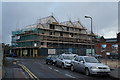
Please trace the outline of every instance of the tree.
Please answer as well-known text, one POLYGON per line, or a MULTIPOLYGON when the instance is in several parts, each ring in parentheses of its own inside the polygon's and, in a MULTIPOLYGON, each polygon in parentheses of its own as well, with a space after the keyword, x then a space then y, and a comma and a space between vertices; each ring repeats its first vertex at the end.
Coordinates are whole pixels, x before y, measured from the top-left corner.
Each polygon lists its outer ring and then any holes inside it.
POLYGON ((10 54, 10 50, 13 48, 8 44, 2 43, 2 46, 4 57, 8 56, 10 54))

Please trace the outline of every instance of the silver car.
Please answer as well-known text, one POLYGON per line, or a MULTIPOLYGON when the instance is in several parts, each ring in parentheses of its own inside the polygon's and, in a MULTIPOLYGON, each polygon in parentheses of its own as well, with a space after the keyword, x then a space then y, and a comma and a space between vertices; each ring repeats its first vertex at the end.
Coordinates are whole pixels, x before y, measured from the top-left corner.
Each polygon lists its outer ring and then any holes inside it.
POLYGON ((63 68, 70 68, 71 66, 71 60, 75 58, 76 55, 77 57, 77 54, 63 54, 59 55, 59 56, 56 61, 56 64, 54 65, 62 67, 63 68))
POLYGON ((71 71, 77 70, 78 71, 83 72, 87 75, 96 74, 108 74, 110 72, 110 68, 106 65, 99 62, 95 57, 89 56, 77 56, 72 60, 71 65, 71 71))

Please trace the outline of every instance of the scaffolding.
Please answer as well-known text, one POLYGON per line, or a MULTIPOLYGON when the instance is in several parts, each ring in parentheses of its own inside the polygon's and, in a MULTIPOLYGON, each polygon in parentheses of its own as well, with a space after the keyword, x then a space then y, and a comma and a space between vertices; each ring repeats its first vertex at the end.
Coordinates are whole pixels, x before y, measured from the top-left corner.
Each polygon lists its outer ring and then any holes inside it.
POLYGON ((13 31, 12 34, 12 45, 14 48, 15 49, 20 50, 16 52, 20 54, 20 55, 24 55, 22 53, 26 54, 24 53, 28 52, 23 50, 30 49, 27 51, 31 54, 29 55, 35 55, 33 56, 37 55, 37 53, 36 49, 43 48, 78 48, 83 45, 83 46, 87 46, 90 45, 90 41, 91 35, 94 39, 92 40, 96 41, 96 35, 94 34, 88 34, 87 29, 83 27, 79 21, 74 22, 70 21, 68 21, 60 23, 52 16, 50 16, 45 18, 39 19, 39 20, 37 24, 27 26, 24 28, 20 30, 13 31), (34 52, 33 54, 30 53, 34 52), (35 52, 34 51, 35 48, 35 52))

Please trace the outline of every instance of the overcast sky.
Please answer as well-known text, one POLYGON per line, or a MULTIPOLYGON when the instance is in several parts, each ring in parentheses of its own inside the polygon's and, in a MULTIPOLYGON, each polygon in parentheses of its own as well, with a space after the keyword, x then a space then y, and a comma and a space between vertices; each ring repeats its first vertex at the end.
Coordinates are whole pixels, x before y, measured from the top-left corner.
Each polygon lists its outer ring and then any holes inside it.
POLYGON ((17 2, 19 3, 11 2, 6 2, 8 3, 3 2, 2 5, 2 26, 3 42, 6 43, 10 43, 11 41, 11 37, 10 39, 11 33, 12 31, 25 26, 33 24, 37 22, 37 19, 49 16, 53 13, 53 14, 58 21, 61 22, 70 20, 72 21, 76 21, 79 19, 82 25, 88 29, 89 31, 90 29, 90 19, 85 19, 84 16, 87 15, 91 16, 93 19, 93 30, 96 34, 104 36, 106 38, 111 38, 116 37, 116 33, 118 32, 118 3, 116 2, 76 2, 72 3, 68 2, 46 2, 48 3, 40 2, 17 2))

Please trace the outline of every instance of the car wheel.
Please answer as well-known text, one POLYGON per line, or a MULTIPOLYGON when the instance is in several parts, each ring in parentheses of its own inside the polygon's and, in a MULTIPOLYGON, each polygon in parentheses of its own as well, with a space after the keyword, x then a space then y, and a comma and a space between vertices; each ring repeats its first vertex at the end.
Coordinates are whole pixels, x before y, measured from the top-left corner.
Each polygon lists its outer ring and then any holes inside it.
POLYGON ((62 62, 61 68, 64 69, 65 68, 63 63, 62 62))
POLYGON ((51 60, 50 65, 52 65, 52 61, 51 60))
POLYGON ((89 76, 90 74, 89 69, 87 67, 85 70, 85 75, 89 76))
POLYGON ((57 62, 55 62, 55 66, 58 67, 57 62))
POLYGON ((47 64, 48 64, 47 60, 46 63, 47 64))
POLYGON ((71 71, 74 71, 75 70, 73 64, 71 67, 71 71))

